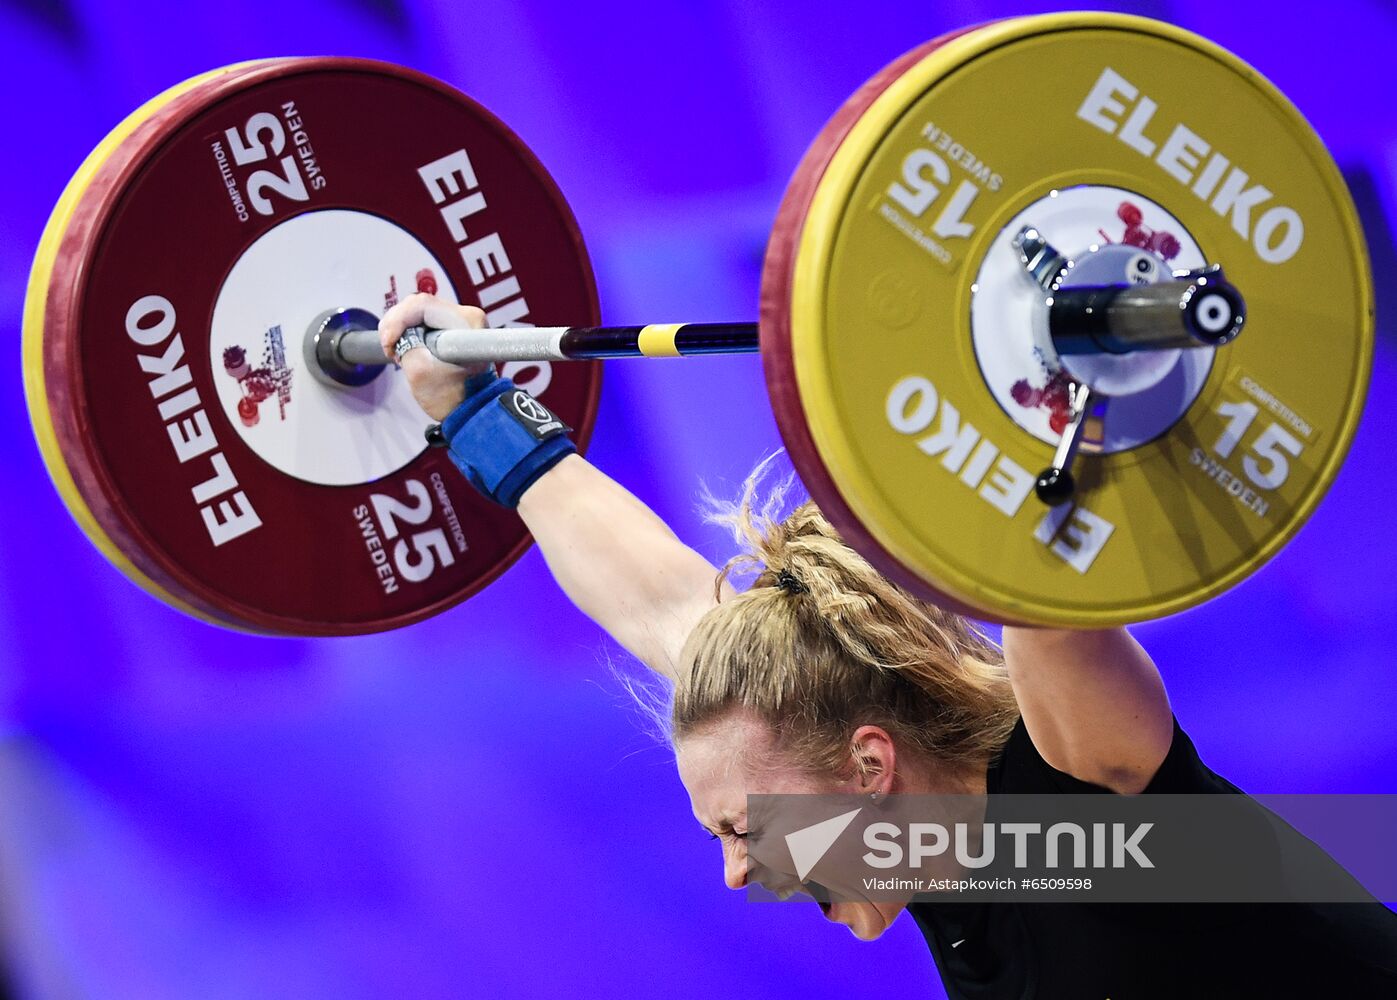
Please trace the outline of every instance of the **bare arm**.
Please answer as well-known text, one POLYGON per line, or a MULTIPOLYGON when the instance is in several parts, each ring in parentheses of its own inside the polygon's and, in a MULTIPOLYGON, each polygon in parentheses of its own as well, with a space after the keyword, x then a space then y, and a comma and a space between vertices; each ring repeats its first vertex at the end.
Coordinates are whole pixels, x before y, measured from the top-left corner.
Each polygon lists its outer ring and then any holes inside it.
MULTIPOLYGON (((714 588, 717 572, 703 557, 680 542, 666 524, 629 492, 577 455, 568 456, 538 479, 521 497, 518 509, 537 542, 556 580, 577 606, 656 673, 674 678, 682 645, 703 613, 715 604, 714 588)), ((419 347, 406 353, 401 362, 417 401, 431 418, 441 421, 463 401, 465 379, 486 367, 463 368, 444 364, 419 347)), ((384 316, 379 332, 386 353, 392 358, 394 344, 408 326, 424 323, 436 327, 485 325, 483 311, 419 294, 406 299, 384 316)))
POLYGON ((701 616, 715 604, 714 585, 718 573, 708 561, 680 541, 669 527, 638 499, 580 457, 573 454, 540 478, 524 495, 518 508, 559 584, 578 607, 635 656, 658 673, 673 678, 682 646, 701 616))
POLYGON ((1095 632, 1006 627, 1002 636, 1006 663, 1027 730, 1040 755, 1052 766, 1075 777, 1125 794, 1143 791, 1167 755, 1173 736, 1172 714, 1161 676, 1148 654, 1123 628, 1095 632))

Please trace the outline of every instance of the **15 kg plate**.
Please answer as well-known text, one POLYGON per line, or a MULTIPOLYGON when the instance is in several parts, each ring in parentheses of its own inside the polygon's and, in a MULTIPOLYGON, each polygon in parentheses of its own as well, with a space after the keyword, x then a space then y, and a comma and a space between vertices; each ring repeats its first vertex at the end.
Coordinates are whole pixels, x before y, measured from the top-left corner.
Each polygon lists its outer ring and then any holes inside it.
POLYGON ((857 97, 802 162, 773 236, 763 285, 762 346, 782 432, 812 494, 844 534, 891 576, 937 600, 993 620, 1101 627, 1146 619, 1191 607, 1238 582, 1276 552, 1314 509, 1339 468, 1357 423, 1372 354, 1373 296, 1360 229, 1342 179, 1317 137, 1283 96, 1235 57, 1184 31, 1143 18, 1067 13, 991 24, 929 48, 871 97, 857 97), (999 264, 1020 224, 1038 219, 1068 257, 1111 242, 1141 249, 1163 267, 1219 262, 1248 301, 1247 332, 1216 354, 1193 356, 1164 391, 1114 398, 1107 417, 1108 452, 1078 458, 1078 503, 1050 511, 1033 497, 1033 479, 1051 460, 1058 390, 1007 301, 1029 285, 999 264))

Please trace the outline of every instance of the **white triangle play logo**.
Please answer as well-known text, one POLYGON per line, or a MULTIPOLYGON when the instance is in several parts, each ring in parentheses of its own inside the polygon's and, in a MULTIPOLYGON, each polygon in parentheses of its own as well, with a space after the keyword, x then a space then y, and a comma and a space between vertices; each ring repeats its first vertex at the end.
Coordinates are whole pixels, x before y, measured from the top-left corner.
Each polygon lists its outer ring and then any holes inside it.
POLYGON ((834 843, 860 812, 860 808, 786 835, 785 840, 796 868, 797 879, 804 881, 834 843))

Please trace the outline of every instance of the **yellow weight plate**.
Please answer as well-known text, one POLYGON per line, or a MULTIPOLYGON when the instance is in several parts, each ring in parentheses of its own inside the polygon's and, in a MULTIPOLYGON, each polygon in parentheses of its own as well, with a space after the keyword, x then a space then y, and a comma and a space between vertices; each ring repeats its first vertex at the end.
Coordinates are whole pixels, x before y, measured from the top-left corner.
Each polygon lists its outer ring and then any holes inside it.
POLYGON ((791 266, 790 348, 799 396, 811 438, 842 503, 877 545, 883 569, 991 619, 1079 627, 1109 626, 1176 613, 1223 591, 1256 570, 1296 532, 1336 476, 1360 416, 1373 350, 1373 292, 1359 223, 1343 181, 1319 139, 1283 95, 1240 60, 1201 38, 1156 21, 1108 14, 1065 14, 1007 20, 953 39, 914 64, 870 105, 833 154, 817 186, 791 266), (1032 298, 1026 274, 1013 275, 1009 241, 1024 223, 1062 234, 1053 242, 1071 258, 1099 244, 1118 244, 1159 270, 1218 262, 1247 300, 1248 326, 1237 341, 1215 351, 1187 351, 1162 389, 1111 400, 1105 452, 1078 458, 1078 501, 1071 507, 1048 509, 1033 495, 1033 479, 1049 464, 1061 419, 1051 370, 1035 381, 1021 300, 1032 298))

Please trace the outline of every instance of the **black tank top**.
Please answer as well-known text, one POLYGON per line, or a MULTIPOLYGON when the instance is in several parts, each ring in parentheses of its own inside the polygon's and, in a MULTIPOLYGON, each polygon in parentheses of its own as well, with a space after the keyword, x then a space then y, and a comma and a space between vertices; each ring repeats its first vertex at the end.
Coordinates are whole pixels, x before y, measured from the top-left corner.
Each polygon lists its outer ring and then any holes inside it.
MULTIPOLYGON (((908 908, 928 941, 950 1000, 1183 1000, 1257 998, 1397 998, 1397 915, 1379 903, 1309 904, 1142 904, 995 902, 983 903, 913 902, 908 908)), ((1072 778, 1043 761, 1021 720, 987 774, 988 793, 1110 793, 1107 789, 1072 778)), ((1144 793, 1243 793, 1206 767, 1176 720, 1172 748, 1144 793)))

